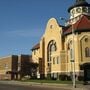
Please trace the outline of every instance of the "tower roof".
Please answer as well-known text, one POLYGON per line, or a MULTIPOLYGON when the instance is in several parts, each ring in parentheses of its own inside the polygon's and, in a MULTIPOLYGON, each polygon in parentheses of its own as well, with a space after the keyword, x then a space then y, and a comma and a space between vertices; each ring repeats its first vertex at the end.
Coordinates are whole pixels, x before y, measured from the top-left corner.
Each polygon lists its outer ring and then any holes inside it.
MULTIPOLYGON (((73 23, 73 28, 74 32, 88 32, 89 31, 90 33, 90 16, 83 15, 80 20, 78 20, 74 25, 73 23)), ((72 32, 72 25, 69 26, 65 28, 63 28, 64 31, 64 35, 71 34, 72 32)))
POLYGON ((75 4, 68 8, 68 12, 70 12, 71 9, 75 7, 82 6, 86 6, 90 7, 90 3, 89 5, 88 2, 85 0, 76 0, 75 4))

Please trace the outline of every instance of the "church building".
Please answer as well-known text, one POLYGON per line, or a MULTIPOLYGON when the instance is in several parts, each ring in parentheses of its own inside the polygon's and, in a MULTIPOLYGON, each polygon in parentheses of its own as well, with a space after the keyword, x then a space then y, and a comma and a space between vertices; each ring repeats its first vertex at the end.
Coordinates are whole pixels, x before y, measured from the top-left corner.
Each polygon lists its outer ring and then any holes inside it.
MULTIPOLYGON (((39 63, 39 70, 38 68, 37 76, 40 76, 40 78, 44 78, 59 79, 67 80, 71 78, 72 78, 73 71, 75 72, 75 76, 77 80, 83 79, 86 80, 90 80, 90 4, 85 0, 76 0, 74 4, 68 8, 68 12, 70 15, 70 16, 69 20, 65 20, 65 26, 63 26, 60 24, 58 22, 55 18, 50 18, 47 23, 46 27, 45 32, 41 38, 39 43, 35 45, 32 49, 32 56, 33 62, 35 62, 39 63)), ((63 20, 64 20, 64 18, 60 18, 63 20)))

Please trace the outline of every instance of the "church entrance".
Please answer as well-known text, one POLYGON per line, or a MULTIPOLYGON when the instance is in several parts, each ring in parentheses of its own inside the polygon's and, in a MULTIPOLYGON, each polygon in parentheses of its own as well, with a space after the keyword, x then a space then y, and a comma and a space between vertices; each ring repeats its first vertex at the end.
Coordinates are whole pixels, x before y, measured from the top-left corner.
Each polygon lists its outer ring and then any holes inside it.
POLYGON ((86 63, 83 65, 84 73, 84 81, 90 81, 90 63, 86 63))
POLYGON ((89 80, 90 82, 90 63, 83 63, 85 64, 81 65, 81 67, 84 71, 84 76, 83 80, 86 85, 89 80))

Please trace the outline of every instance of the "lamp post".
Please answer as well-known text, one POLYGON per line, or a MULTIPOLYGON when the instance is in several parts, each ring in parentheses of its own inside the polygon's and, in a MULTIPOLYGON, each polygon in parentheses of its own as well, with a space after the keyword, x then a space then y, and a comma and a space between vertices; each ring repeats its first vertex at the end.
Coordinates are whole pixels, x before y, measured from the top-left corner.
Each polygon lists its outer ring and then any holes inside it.
POLYGON ((73 64, 73 87, 76 88, 75 75, 75 53, 74 40, 74 27, 72 23, 72 54, 73 56, 71 61, 73 64))
MULTIPOLYGON (((71 23, 72 35, 72 59, 70 60, 73 65, 73 75, 72 80, 73 84, 73 88, 77 88, 76 87, 75 74, 75 53, 74 40, 74 28, 73 23, 71 23)), ((68 20, 64 19, 66 18, 60 17, 60 19, 65 21, 66 24, 68 20)))

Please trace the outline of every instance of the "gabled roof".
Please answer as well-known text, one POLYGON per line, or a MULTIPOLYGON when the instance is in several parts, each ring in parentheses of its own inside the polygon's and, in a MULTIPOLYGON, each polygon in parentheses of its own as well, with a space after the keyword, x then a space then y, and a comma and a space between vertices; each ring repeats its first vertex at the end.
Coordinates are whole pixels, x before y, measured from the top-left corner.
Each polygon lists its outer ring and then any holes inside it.
POLYGON ((75 32, 80 32, 80 31, 84 32, 89 30, 90 33, 90 16, 83 15, 80 20, 79 20, 74 24, 73 24, 73 28, 72 26, 72 25, 68 26, 66 29, 62 29, 64 30, 64 35, 72 33, 72 29, 72 27, 74 31, 75 32))
POLYGON ((37 44, 34 46, 33 46, 31 50, 39 49, 40 48, 40 44, 39 43, 37 44))

